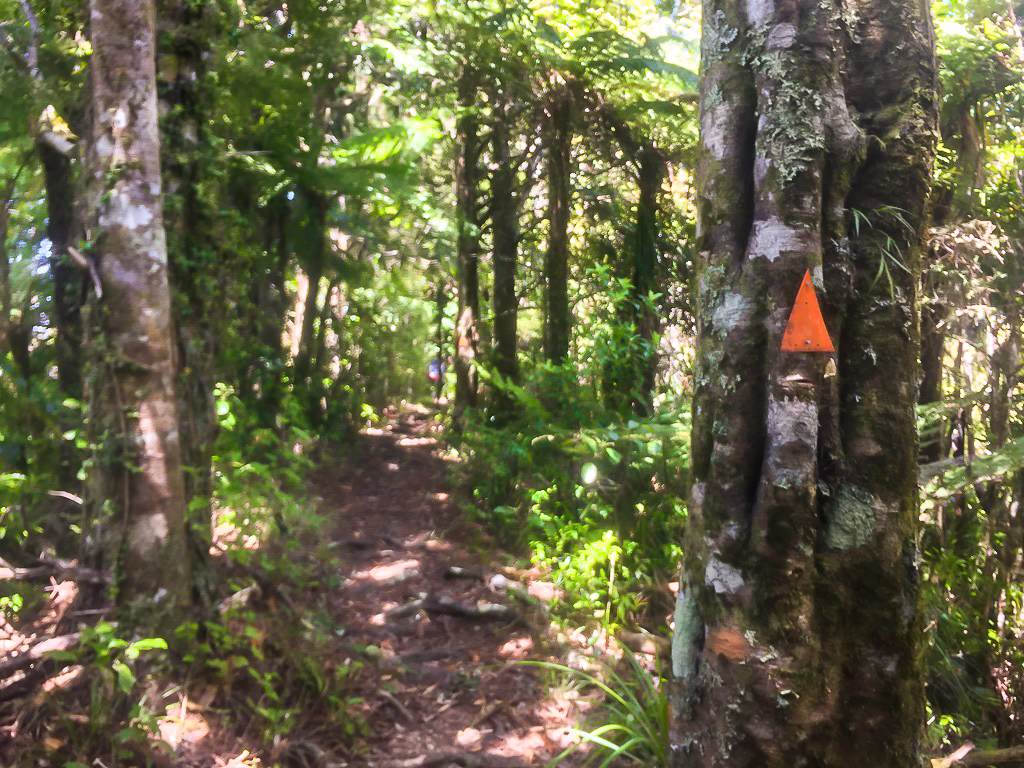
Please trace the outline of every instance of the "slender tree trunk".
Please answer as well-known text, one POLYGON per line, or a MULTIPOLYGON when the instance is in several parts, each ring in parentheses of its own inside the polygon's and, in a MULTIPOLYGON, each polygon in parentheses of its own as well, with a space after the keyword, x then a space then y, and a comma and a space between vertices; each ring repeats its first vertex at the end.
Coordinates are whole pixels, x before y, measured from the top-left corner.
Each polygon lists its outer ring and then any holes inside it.
POLYGON ((665 171, 665 159, 657 147, 647 146, 642 149, 639 155, 639 195, 634 246, 633 293, 632 307, 636 329, 642 346, 636 365, 638 369, 638 380, 633 388, 632 405, 634 412, 647 415, 651 409, 651 397, 654 386, 657 361, 657 356, 652 344, 658 329, 658 315, 649 302, 651 293, 657 290, 656 275, 658 261, 657 226, 658 196, 665 171))
MULTIPOLYGON (((262 272, 261 279, 254 281, 251 292, 253 313, 252 321, 262 358, 255 374, 258 384, 258 400, 261 417, 265 426, 273 426, 286 392, 285 372, 287 353, 282 344, 281 330, 286 324, 289 302, 286 280, 291 255, 287 233, 290 207, 282 194, 270 201, 264 212, 265 248, 268 267, 262 272)), ((250 362, 247 369, 252 370, 257 366, 250 362)))
POLYGON ((571 209, 571 189, 570 185, 572 132, 571 125, 571 92, 564 82, 558 81, 553 83, 548 100, 548 122, 546 134, 548 177, 548 213, 549 235, 544 268, 546 285, 545 358, 556 365, 562 363, 568 355, 571 330, 571 317, 568 294, 569 228, 571 209))
POLYGON ((308 287, 303 313, 299 350, 295 362, 295 385, 307 395, 307 405, 310 416, 316 420, 318 405, 313 399, 315 389, 310 378, 319 375, 313 365, 316 357, 317 321, 320 316, 321 283, 326 265, 327 245, 326 216, 329 202, 321 193, 304 188, 302 194, 307 206, 307 220, 304 227, 306 244, 304 265, 308 281, 308 287))
POLYGON ((438 278, 439 282, 436 292, 436 337, 435 341, 437 350, 436 357, 438 368, 438 378, 435 384, 435 389, 434 393, 435 399, 440 400, 443 394, 445 381, 445 359, 447 347, 444 331, 444 320, 448 297, 449 288, 446 284, 446 277, 441 273, 438 278))
POLYGON ((31 334, 27 322, 27 312, 23 311, 18 319, 14 319, 12 287, 10 280, 10 260, 7 248, 8 231, 11 211, 13 207, 16 178, 8 178, 6 182, 0 206, 0 356, 9 351, 17 368, 26 392, 30 390, 33 382, 30 346, 31 334))
POLYGON ((58 381, 63 395, 78 399, 82 393, 82 346, 81 306, 82 272, 72 264, 68 256, 68 247, 74 243, 74 192, 70 158, 42 140, 36 146, 43 167, 46 192, 48 222, 47 235, 51 244, 50 268, 53 279, 54 324, 56 329, 56 356, 58 381))
MULTIPOLYGON (((509 106, 503 91, 495 108, 492 132, 492 149, 494 165, 491 182, 492 195, 493 251, 494 286, 493 291, 494 331, 494 366, 497 373, 509 380, 515 380, 518 375, 517 344, 517 323, 518 311, 516 289, 519 232, 518 207, 515 190, 516 173, 510 148, 509 106)), ((511 405, 506 396, 499 394, 496 403, 498 410, 507 410, 511 405)))
MULTIPOLYGON (((457 253, 458 313, 456 327, 456 348, 455 352, 456 386, 454 411, 456 424, 460 423, 461 416, 467 407, 475 409, 477 402, 477 376, 475 365, 479 336, 477 327, 479 318, 479 267, 480 237, 477 207, 479 196, 479 161, 480 145, 478 120, 474 114, 465 114, 458 120, 456 146, 455 171, 456 214, 458 230, 457 253)), ((459 81, 459 106, 468 111, 476 106, 476 74, 470 65, 465 65, 459 81)))
MULTIPOLYGON (((918 399, 920 405, 942 402, 943 356, 946 336, 942 329, 942 324, 949 310, 935 297, 925 297, 921 307, 920 331, 921 335, 921 376, 918 399)), ((944 456, 948 447, 944 438, 944 424, 941 417, 935 430, 927 439, 922 434, 921 461, 927 463, 938 461, 944 456)), ((929 293, 929 280, 925 279, 924 290, 929 293)))
POLYGON ((684 563, 672 649, 672 766, 742 768, 850 767, 903 768, 920 765, 919 734, 923 719, 916 567, 917 461, 914 409, 917 392, 916 290, 937 123, 937 83, 929 6, 921 0, 892 3, 864 0, 853 10, 827 2, 738 4, 708 0, 704 14, 698 190, 698 248, 701 259, 693 435, 693 477, 684 563), (836 350, 837 366, 826 354, 780 351, 780 343, 802 276, 810 268, 836 350), (846 217, 865 216, 872 222, 856 236, 846 217))
POLYGON ((117 598, 122 607, 152 608, 157 625, 175 626, 190 601, 191 581, 185 539, 185 502, 180 450, 167 254, 162 215, 160 161, 155 71, 154 7, 151 0, 90 0, 92 55, 90 66, 93 114, 89 164, 93 210, 92 239, 103 296, 92 308, 91 371, 87 389, 90 405, 89 419, 96 447, 88 505, 95 518, 105 511, 112 532, 117 598))
POLYGON ((0 201, 0 357, 5 356, 7 352, 11 350, 11 340, 10 336, 13 325, 12 302, 12 294, 10 278, 10 260, 7 245, 10 215, 13 204, 16 178, 6 178, 4 182, 4 187, 0 201))

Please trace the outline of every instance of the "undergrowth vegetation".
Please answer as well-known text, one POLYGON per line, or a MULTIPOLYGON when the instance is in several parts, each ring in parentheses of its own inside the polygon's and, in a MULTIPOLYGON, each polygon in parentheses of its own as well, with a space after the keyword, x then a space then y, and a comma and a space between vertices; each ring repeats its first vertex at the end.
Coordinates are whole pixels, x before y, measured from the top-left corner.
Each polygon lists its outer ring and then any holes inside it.
MULTIPOLYGON (((165 637, 140 635, 132 625, 106 619, 114 613, 101 592, 81 593, 103 584, 100 570, 86 571, 85 583, 62 582, 44 591, 30 583, 2 582, 8 588, 1 601, 5 642, 18 642, 20 627, 50 633, 74 617, 100 616, 98 620, 47 644, 49 661, 25 680, 48 674, 51 695, 37 697, 24 706, 9 739, 6 766, 164 765, 171 756, 165 743, 183 743, 197 728, 264 753, 264 764, 274 765, 289 745, 312 740, 333 754, 350 754, 367 729, 361 698, 363 667, 360 660, 338 655, 333 628, 320 598, 323 583, 332 584, 314 555, 300 552, 300 543, 320 541, 325 521, 304 496, 316 446, 299 419, 279 419, 273 428, 260 426, 258 418, 225 386, 217 392, 218 431, 214 452, 213 540, 209 523, 193 522, 194 545, 210 551, 199 556, 205 567, 196 581, 197 604, 207 609, 165 637), (297 606, 288 594, 313 594, 297 606), (195 712, 216 713, 208 722, 195 712)), ((49 513, 36 502, 39 497, 17 476, 4 475, 3 547, 10 552, 30 541, 42 548, 41 561, 62 567, 58 556, 68 546, 58 538, 42 543, 49 513)), ((99 569, 103 563, 86 558, 82 562, 99 569)), ((83 573, 74 567, 67 575, 81 579, 83 573)), ((5 687, 8 697, 21 689, 5 687)))
POLYGON ((621 658, 598 656, 590 671, 552 662, 523 662, 553 673, 559 686, 574 688, 584 693, 595 692, 600 696, 600 706, 583 727, 570 729, 579 742, 568 747, 546 764, 550 768, 556 768, 564 758, 576 752, 585 753, 582 765, 606 768, 611 765, 629 764, 665 768, 668 764, 669 724, 668 699, 664 688, 665 682, 656 670, 652 670, 627 649, 623 651, 621 658))
POLYGON ((684 523, 688 466, 689 412, 685 402, 659 409, 654 416, 629 415, 624 417, 606 408, 599 397, 580 387, 571 401, 561 395, 578 384, 575 369, 545 366, 522 386, 491 380, 516 401, 518 415, 500 426, 477 420, 461 433, 458 449, 464 459, 459 484, 468 490, 469 512, 495 530, 504 542, 516 542, 536 566, 549 574, 566 593, 563 607, 568 613, 615 626, 643 623, 660 627, 667 611, 667 582, 673 580, 680 554, 681 529, 684 523))

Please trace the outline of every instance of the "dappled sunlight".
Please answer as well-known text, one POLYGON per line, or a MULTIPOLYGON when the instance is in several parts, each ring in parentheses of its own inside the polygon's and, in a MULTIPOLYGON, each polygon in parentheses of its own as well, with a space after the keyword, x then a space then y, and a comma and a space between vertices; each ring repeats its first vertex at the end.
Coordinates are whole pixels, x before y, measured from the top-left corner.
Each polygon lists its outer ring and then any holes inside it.
POLYGON ((495 740, 486 751, 491 754, 509 757, 520 757, 527 761, 551 759, 554 755, 572 747, 578 747, 582 753, 586 751, 586 745, 581 745, 582 739, 576 729, 582 729, 582 720, 595 703, 592 699, 580 696, 576 690, 555 689, 549 693, 548 697, 531 707, 525 704, 519 705, 523 721, 539 723, 522 731, 505 734, 495 740))
POLYGON ((254 522, 253 518, 272 518, 272 513, 268 510, 257 510, 250 513, 252 517, 242 519, 241 525, 236 524, 238 513, 225 506, 215 517, 220 521, 214 526, 213 537, 213 543, 209 551, 212 556, 219 556, 234 547, 240 547, 250 551, 255 551, 260 549, 269 531, 269 524, 254 522))
POLYGON ((551 602, 562 597, 563 591, 554 584, 550 582, 536 581, 530 581, 527 587, 527 591, 530 596, 545 602, 551 602))
POLYGON ((195 745, 210 734, 210 726, 195 705, 182 694, 178 702, 168 707, 166 716, 158 720, 158 729, 161 739, 173 749, 178 750, 182 744, 195 745))
POLYGON ((418 575, 421 563, 419 559, 407 559, 391 563, 378 565, 367 569, 353 572, 350 579, 354 581, 371 581, 384 584, 396 583, 418 575))
POLYGON ((437 444, 437 440, 435 438, 427 437, 405 437, 398 440, 399 445, 406 447, 413 446, 432 446, 437 444))
POLYGON ((83 673, 85 668, 81 665, 73 665, 46 680, 42 685, 42 689, 44 693, 51 693, 59 689, 68 689, 80 678, 83 673))
POLYGON ((534 648, 534 642, 532 637, 527 635, 513 638, 504 643, 498 650, 498 655, 507 660, 521 660, 527 658, 534 648))

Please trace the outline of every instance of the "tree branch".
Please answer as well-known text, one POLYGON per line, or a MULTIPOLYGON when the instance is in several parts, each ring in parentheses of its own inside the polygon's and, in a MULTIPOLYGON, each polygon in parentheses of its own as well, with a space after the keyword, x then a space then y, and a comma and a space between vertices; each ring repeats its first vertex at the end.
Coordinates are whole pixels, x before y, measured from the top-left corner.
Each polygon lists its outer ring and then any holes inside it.
POLYGON ((29 72, 34 79, 40 79, 40 74, 38 64, 38 38, 39 28, 38 21, 27 0, 19 0, 20 5, 28 21, 30 29, 30 39, 29 48, 26 54, 29 72))

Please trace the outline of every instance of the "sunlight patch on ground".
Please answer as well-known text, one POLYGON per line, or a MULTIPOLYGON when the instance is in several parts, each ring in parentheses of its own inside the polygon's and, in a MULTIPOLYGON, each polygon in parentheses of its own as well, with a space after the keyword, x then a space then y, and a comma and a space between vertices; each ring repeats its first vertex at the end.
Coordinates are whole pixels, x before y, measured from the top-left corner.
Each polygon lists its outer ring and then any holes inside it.
POLYGON ((47 679, 43 684, 42 689, 44 693, 52 693, 55 689, 69 688, 73 682, 79 678, 85 669, 82 665, 74 665, 47 679))
POLYGON ((196 744, 210 734, 210 727, 203 716, 191 706, 187 698, 181 697, 180 701, 167 707, 167 715, 159 720, 158 726, 161 739, 173 749, 177 749, 182 744, 196 744))
POLYGON ((351 579, 355 581, 372 581, 384 584, 391 584, 400 582, 418 575, 421 562, 417 559, 407 559, 392 563, 375 566, 369 569, 353 572, 351 579))
MULTIPOLYGON (((262 544, 262 539, 266 534, 266 525, 258 526, 249 519, 243 519, 242 525, 250 529, 248 532, 234 522, 237 513, 228 508, 224 508, 217 516, 219 520, 214 528, 213 537, 213 544, 210 548, 209 555, 216 556, 223 555, 231 544, 241 543, 242 547, 248 550, 253 551, 260 549, 262 544)), ((267 512, 265 514, 269 517, 271 513, 267 512)))
POLYGON ((382 604, 380 612, 369 617, 369 624, 376 626, 384 626, 388 620, 388 614, 398 607, 398 603, 391 601, 387 601, 382 604))
POLYGON ((437 445, 437 439, 429 437, 403 437, 397 442, 402 446, 416 446, 437 445))
MULTIPOLYGON (((507 757, 519 757, 530 763, 536 758, 546 760, 570 747, 581 745, 581 737, 576 731, 582 718, 593 702, 580 696, 574 690, 554 690, 548 699, 532 708, 532 720, 542 723, 523 732, 506 734, 486 750, 488 754, 507 757)), ((586 751, 586 744, 579 748, 586 751)))
POLYGON ((457 732, 455 738, 455 743, 461 747, 466 748, 470 748, 480 743, 483 738, 482 732, 476 728, 468 727, 457 732))
POLYGON ((529 583, 527 590, 530 596, 546 602, 550 602, 563 596, 563 592, 552 583, 539 581, 533 581, 529 583))
POLYGON ((498 650, 498 655, 504 659, 513 660, 525 659, 534 648, 534 643, 531 636, 526 635, 520 637, 514 638, 504 643, 498 650))

